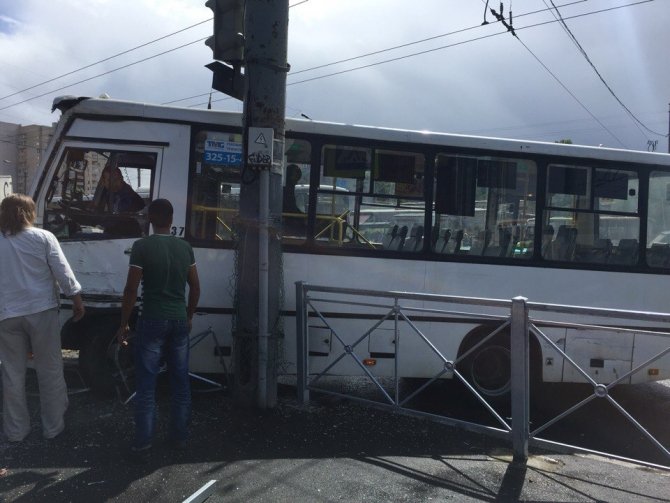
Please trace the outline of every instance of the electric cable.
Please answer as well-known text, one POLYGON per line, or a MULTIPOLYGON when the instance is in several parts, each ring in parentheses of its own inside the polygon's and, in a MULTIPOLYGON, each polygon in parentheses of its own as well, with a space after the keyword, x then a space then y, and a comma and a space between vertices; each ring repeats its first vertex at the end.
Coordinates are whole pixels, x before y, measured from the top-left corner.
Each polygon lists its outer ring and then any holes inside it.
MULTIPOLYGON (((340 60, 334 61, 309 68, 290 72, 290 76, 308 72, 353 61, 407 47, 461 33, 482 27, 482 24, 473 26, 429 37, 414 41, 370 52, 340 60)), ((160 104, 166 105, 201 97, 206 96, 210 93, 208 92, 188 97, 172 100, 160 104)), ((543 12, 551 9, 547 8, 524 13, 516 17, 523 17, 543 12)), ((578 3, 582 3, 589 0, 577 0, 568 3, 562 4, 561 7, 570 6, 578 3)), ((479 40, 475 38, 473 41, 479 40)))
POLYGON ((606 81, 575 36, 568 26, 560 12, 552 0, 549 0, 554 8, 561 25, 567 33, 585 59, 609 92, 615 99, 634 121, 635 123, 651 133, 662 137, 666 137, 669 135, 654 131, 649 128, 637 118, 633 112, 626 106, 606 81))
POLYGON ((79 68, 60 75, 5 96, 0 97, 0 101, 5 99, 39 87, 46 84, 81 71, 110 60, 129 53, 152 44, 188 30, 212 20, 214 18, 210 18, 179 30, 142 44, 92 63, 79 68))
POLYGON ((3 107, 0 107, 0 111, 25 103, 74 86, 100 77, 150 60, 166 54, 203 41, 210 37, 205 37, 182 45, 142 59, 122 66, 70 84, 49 91, 3 107))
MULTIPOLYGON (((96 65, 134 51, 188 30, 205 23, 213 20, 213 17, 181 29, 148 42, 108 57, 85 66, 24 89, 5 96, 0 98, 0 101, 6 98, 11 97, 24 92, 73 74, 96 65)), ((209 36, 197 40, 160 53, 155 55, 120 67, 77 82, 25 100, 0 109, 1 110, 53 93, 93 79, 146 61, 161 56, 178 49, 206 40, 209 36)), ((291 8, 308 2, 310 0, 302 0, 288 7, 291 8)))
MULTIPOLYGON (((417 52, 351 68, 318 76, 298 81, 287 83, 287 86, 295 85, 309 82, 364 69, 421 55, 442 50, 472 42, 478 41, 508 33, 507 31, 503 31, 478 37, 417 52)), ((611 11, 614 10, 651 2, 655 0, 641 0, 637 2, 575 15, 565 19, 573 19, 611 11)), ((516 32, 526 29, 539 27, 557 22, 558 21, 547 21, 525 26, 520 28, 516 28, 516 32)), ((233 98, 226 97, 218 100, 212 100, 212 103, 228 100, 233 98)), ((208 103, 200 103, 189 106, 196 107, 205 105, 208 103)), ((289 76, 293 76, 293 71, 289 76)), ((350 59, 359 59, 357 57, 350 59)))
POLYGON ((560 80, 522 40, 516 37, 523 46, 537 61, 556 81, 589 115, 623 147, 625 148, 626 146, 623 141, 619 138, 596 117, 584 103, 578 99, 576 95, 560 80))
MULTIPOLYGON (((500 35, 507 32, 501 32, 460 42, 426 50, 357 67, 298 81, 287 83, 287 86, 300 84, 375 66, 437 51, 463 44, 480 40, 494 36, 500 35)), ((205 37, 129 64, 125 65, 69 85, 27 99, 1 108, 3 110, 44 96, 102 76, 119 70, 124 69, 163 55, 204 40, 209 37, 205 37)), ((476 27, 466 28, 452 33, 440 35, 366 54, 322 65, 312 68, 291 73, 292 75, 330 66, 390 51, 453 34, 469 30, 476 27)), ((655 0, 643 0, 630 4, 622 5, 580 14, 566 18, 561 18, 565 24, 565 19, 572 19, 637 5, 654 1, 655 0)), ((589 114, 597 120, 595 117, 567 88, 539 59, 524 43, 524 46, 579 104, 589 112, 589 114)), ((556 20, 526 26, 518 29, 519 30, 536 27, 555 22, 556 20)), ((515 16, 518 18, 535 13, 545 11, 543 10, 535 11, 515 16)), ((164 104, 187 100, 204 95, 197 95, 192 97, 172 101, 164 104)), ((207 20, 175 32, 178 33, 208 21, 207 20)), ((582 2, 588 0, 580 0, 570 3, 561 5, 561 7, 582 2)), ((231 98, 224 98, 219 100, 212 100, 211 102, 223 101, 231 98)), ((619 142, 623 144, 612 132, 608 130, 619 142)), ((100 61, 105 61, 119 55, 110 57, 100 61)), ((202 106, 203 104, 190 105, 193 107, 202 106)), ((305 0, 292 6, 298 5, 308 0, 305 0)), ((661 134, 650 131, 661 136, 668 136, 661 134)), ((160 38, 162 39, 172 35, 171 34, 160 38)), ((123 54, 134 49, 132 49, 119 54, 123 54)), ((599 122, 606 130, 607 129, 603 124, 599 122)), ((622 106, 626 107, 618 100, 622 106)), ((143 45, 151 44, 152 42, 143 45)))

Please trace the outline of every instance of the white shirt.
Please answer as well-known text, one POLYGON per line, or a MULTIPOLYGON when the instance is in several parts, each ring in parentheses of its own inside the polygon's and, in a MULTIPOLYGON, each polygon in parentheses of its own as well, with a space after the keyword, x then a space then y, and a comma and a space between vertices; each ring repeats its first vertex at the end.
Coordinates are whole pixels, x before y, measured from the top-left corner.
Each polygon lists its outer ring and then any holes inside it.
POLYGON ((0 321, 10 318, 38 313, 58 306, 60 297, 58 286, 66 296, 71 297, 81 291, 81 286, 76 279, 69 264, 66 259, 55 236, 51 233, 39 228, 29 227, 15 235, 0 235, 0 321))

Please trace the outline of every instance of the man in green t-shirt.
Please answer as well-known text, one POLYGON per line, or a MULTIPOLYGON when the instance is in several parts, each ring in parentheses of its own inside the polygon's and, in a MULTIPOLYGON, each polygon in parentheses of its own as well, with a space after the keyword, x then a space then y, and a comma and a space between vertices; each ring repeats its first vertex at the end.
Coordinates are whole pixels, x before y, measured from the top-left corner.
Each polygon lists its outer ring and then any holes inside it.
POLYGON ((167 199, 156 199, 149 206, 147 215, 155 233, 133 243, 130 259, 130 264, 123 298, 121 322, 117 337, 120 344, 125 344, 129 330, 128 322, 137 298, 137 292, 141 280, 143 287, 142 305, 136 327, 136 334, 134 347, 136 391, 135 398, 135 438, 130 451, 137 459, 144 459, 150 451, 154 431, 155 415, 155 387, 162 360, 166 362, 170 377, 171 395, 171 410, 168 440, 176 449, 185 449, 187 444, 191 404, 188 364, 189 360, 189 336, 191 321, 199 299, 200 288, 193 250, 189 243, 170 234, 173 212, 172 204, 167 199), (186 283, 189 287, 188 302, 184 301, 186 283))

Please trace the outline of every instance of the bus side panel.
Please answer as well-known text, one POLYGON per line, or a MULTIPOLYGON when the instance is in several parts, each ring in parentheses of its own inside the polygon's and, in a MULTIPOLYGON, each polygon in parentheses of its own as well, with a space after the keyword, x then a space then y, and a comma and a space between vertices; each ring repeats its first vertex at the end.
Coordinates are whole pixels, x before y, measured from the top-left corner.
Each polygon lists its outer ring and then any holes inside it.
POLYGON ((117 240, 76 241, 61 242, 61 247, 69 262, 77 279, 82 284, 82 293, 86 296, 92 294, 106 296, 120 303, 123 292, 128 268, 129 252, 135 239, 119 239, 117 240))
MULTIPOLYGON (((566 354, 588 375, 596 382, 606 384, 614 381, 631 370, 634 334, 630 333, 617 333, 595 330, 583 330, 567 329, 566 354)), ((564 381, 583 383, 588 381, 572 364, 566 362, 564 366, 564 381)), ((623 383, 629 383, 628 379, 623 383)))
POLYGON ((232 352, 232 320, 234 287, 234 251, 230 250, 199 248, 194 248, 196 263, 199 273, 201 293, 198 309, 194 318, 191 337, 194 342, 200 340, 199 336, 211 328, 215 336, 205 336, 191 349, 191 371, 205 373, 219 373, 224 371, 223 363, 230 370, 230 356, 232 352))
MULTIPOLYGON (((670 350, 670 336, 652 335, 641 333, 636 333, 635 336, 633 354, 633 368, 638 366, 657 356, 664 351, 670 350)), ((631 376, 631 383, 635 383, 646 382, 652 379, 670 379, 670 351, 662 357, 647 365, 631 376)))

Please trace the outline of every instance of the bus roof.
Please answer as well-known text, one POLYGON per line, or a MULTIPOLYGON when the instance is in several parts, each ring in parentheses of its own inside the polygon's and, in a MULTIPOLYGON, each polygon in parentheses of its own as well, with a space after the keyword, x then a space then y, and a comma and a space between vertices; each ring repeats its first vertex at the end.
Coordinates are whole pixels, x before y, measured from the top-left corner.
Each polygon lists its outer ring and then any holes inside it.
MULTIPOLYGON (((551 155, 559 157, 571 157, 670 166, 670 155, 661 153, 557 143, 454 134, 425 131, 416 131, 361 125, 352 125, 286 118, 286 132, 306 133, 337 136, 395 142, 416 143, 463 148, 505 151, 514 153, 551 155)), ((61 121, 82 116, 100 116, 100 120, 121 118, 218 125, 242 126, 242 113, 176 107, 102 98, 62 97, 54 100, 54 109, 59 108, 63 113, 61 121)))

